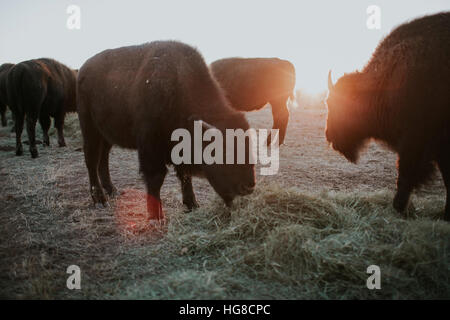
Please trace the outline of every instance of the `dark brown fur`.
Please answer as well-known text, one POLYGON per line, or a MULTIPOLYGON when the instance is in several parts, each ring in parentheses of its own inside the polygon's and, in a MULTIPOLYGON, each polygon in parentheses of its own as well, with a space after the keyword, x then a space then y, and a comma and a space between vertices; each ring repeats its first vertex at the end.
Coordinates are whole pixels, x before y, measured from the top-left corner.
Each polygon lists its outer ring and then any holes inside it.
POLYGON ((22 62, 17 64, 9 71, 7 81, 7 99, 15 120, 16 142, 16 155, 22 155, 23 151, 21 137, 25 119, 27 132, 30 144, 30 153, 34 159, 38 156, 35 139, 35 128, 38 118, 42 128, 44 137, 43 142, 47 147, 50 143, 48 133, 51 122, 50 116, 54 118, 54 123, 58 133, 58 142, 60 147, 66 146, 63 133, 64 119, 67 112, 76 112, 76 72, 61 63, 51 59, 43 58, 22 62))
POLYGON ((251 111, 260 109, 268 103, 271 103, 273 118, 273 129, 279 129, 279 144, 284 143, 289 117, 289 111, 287 105, 287 101, 290 96, 293 100, 293 93, 295 85, 295 71, 294 67, 290 62, 276 58, 229 58, 214 61, 210 67, 214 75, 224 90, 228 99, 235 110, 244 111, 251 111))
POLYGON ((346 75, 339 79, 335 86, 331 88, 327 102, 329 111, 326 132, 327 140, 351 161, 356 162, 358 158, 358 152, 368 139, 374 138, 383 142, 399 154, 397 190, 394 200, 394 207, 400 212, 406 208, 412 190, 426 181, 430 176, 436 163, 441 171, 447 190, 447 200, 444 218, 450 221, 450 12, 423 17, 402 25, 397 28, 380 43, 367 66, 362 71, 346 75))
MULTIPOLYGON (((107 203, 103 190, 112 195, 115 190, 110 178, 108 166, 108 156, 112 145, 138 150, 140 169, 143 174, 149 196, 147 202, 151 219, 161 219, 161 215, 152 212, 152 198, 160 202, 160 190, 167 172, 166 165, 171 164, 170 150, 176 143, 171 141, 171 134, 175 129, 186 128, 192 133, 194 120, 203 120, 223 131, 227 128, 241 128, 245 130, 249 127, 244 115, 233 110, 228 104, 221 90, 211 75, 200 54, 190 46, 177 42, 160 41, 147 44, 104 51, 88 60, 79 71, 77 96, 79 117, 84 140, 84 152, 90 180, 91 194, 95 203, 107 203)), ((182 185, 183 201, 190 209, 198 206, 192 187, 191 175, 205 176, 219 195, 229 204, 236 195, 250 193, 253 189, 255 181, 253 165, 177 165, 176 170, 182 185)))
POLYGON ((6 111, 8 103, 7 104, 6 98, 7 100, 6 83, 7 75, 9 71, 14 65, 15 64, 6 63, 0 66, 0 108, 1 124, 3 127, 7 126, 6 111))

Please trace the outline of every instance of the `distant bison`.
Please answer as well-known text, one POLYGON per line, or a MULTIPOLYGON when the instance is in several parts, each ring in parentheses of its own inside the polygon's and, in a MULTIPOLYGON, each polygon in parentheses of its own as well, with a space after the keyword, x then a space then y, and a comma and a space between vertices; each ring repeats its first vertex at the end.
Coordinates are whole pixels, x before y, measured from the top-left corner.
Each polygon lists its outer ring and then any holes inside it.
MULTIPOLYGON (((220 88, 212 77, 201 55, 193 47, 177 42, 167 41, 160 41, 147 44, 103 51, 90 59, 80 69, 78 77, 77 97, 79 117, 83 136, 85 159, 89 174, 91 195, 95 204, 106 204, 106 199, 103 189, 109 194, 114 194, 115 189, 111 181, 108 164, 109 154, 112 145, 138 150, 139 163, 147 188, 147 207, 150 220, 164 220, 160 197, 160 190, 167 172, 167 165, 172 164, 171 151, 176 142, 171 141, 172 132, 179 128, 186 128, 193 137, 194 120, 203 120, 223 132, 228 128, 248 130, 249 126, 243 114, 234 111, 228 104, 220 88)), ((244 195, 252 192, 255 184, 254 165, 249 164, 229 165, 214 164, 210 165, 203 164, 197 165, 182 164, 174 166, 181 182, 183 199, 188 208, 198 207, 193 190, 191 176, 198 175, 206 177, 214 189, 225 201, 228 206, 236 195, 244 195)))
POLYGON ((234 109, 241 111, 251 111, 260 109, 268 103, 271 103, 273 118, 273 129, 279 129, 279 144, 284 143, 289 117, 289 111, 287 105, 288 98, 293 99, 293 93, 295 85, 295 68, 290 62, 276 58, 229 58, 214 61, 210 67, 214 76, 224 90, 227 97, 234 109))
POLYGON ((3 127, 7 126, 6 111, 7 107, 7 103, 6 98, 7 98, 6 87, 6 83, 7 75, 9 71, 14 65, 15 64, 6 63, 0 66, 0 106, 1 124, 3 127))
POLYGON ((357 162, 358 152, 369 139, 373 138, 384 142, 399 154, 397 189, 393 204, 397 211, 402 212, 407 206, 411 192, 430 177, 436 163, 441 171, 447 190, 447 198, 444 219, 450 221, 450 12, 423 17, 402 25, 396 28, 380 43, 367 66, 360 72, 344 75, 334 86, 329 75, 328 118, 326 132, 327 140, 350 161, 357 162))
POLYGON ((23 155, 23 150, 21 140, 21 136, 25 119, 26 119, 27 130, 30 146, 30 152, 33 159, 38 156, 35 139, 35 128, 38 118, 42 128, 44 137, 43 142, 47 147, 50 143, 48 133, 51 122, 50 116, 54 118, 54 124, 58 134, 58 142, 60 147, 65 146, 63 131, 64 120, 66 112, 76 112, 76 73, 77 72, 56 61, 51 59, 43 58, 22 62, 12 67, 8 74, 7 83, 7 88, 8 102, 15 119, 16 143, 16 155, 23 155))

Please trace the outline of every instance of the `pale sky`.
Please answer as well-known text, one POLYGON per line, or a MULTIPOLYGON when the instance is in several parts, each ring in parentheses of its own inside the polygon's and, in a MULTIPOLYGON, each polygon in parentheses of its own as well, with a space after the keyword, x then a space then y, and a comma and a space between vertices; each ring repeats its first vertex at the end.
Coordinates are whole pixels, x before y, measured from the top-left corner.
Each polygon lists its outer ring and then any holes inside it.
POLYGON ((150 0, 146 1, 130 0, 0 0, 0 63, 9 62, 17 63, 24 60, 42 57, 54 58, 74 68, 78 68, 91 56, 105 49, 167 39, 182 41, 197 47, 208 63, 220 58, 233 56, 248 57, 277 57, 289 60, 295 65, 297 74, 297 88, 302 88, 311 94, 326 89, 328 69, 332 69, 335 79, 345 72, 351 72, 364 66, 377 44, 392 28, 405 21, 426 14, 450 10, 450 0, 345 0, 341 1, 259 0, 150 0), (370 30, 365 26, 369 15, 365 12, 369 5, 378 5, 381 10, 381 30, 370 30), (70 30, 65 26, 69 16, 66 12, 68 5, 78 5, 81 10, 81 30, 70 30))

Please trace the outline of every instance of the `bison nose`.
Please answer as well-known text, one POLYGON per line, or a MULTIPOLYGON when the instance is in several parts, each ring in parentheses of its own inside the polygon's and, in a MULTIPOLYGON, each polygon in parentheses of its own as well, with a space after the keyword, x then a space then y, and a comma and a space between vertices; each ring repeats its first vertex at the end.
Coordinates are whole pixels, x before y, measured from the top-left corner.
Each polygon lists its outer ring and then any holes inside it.
POLYGON ((241 195, 246 195, 250 194, 254 191, 255 183, 256 182, 252 182, 248 183, 242 183, 238 188, 238 194, 241 195))
POLYGON ((255 186, 255 181, 254 180, 250 182, 246 185, 247 189, 253 189, 255 186))

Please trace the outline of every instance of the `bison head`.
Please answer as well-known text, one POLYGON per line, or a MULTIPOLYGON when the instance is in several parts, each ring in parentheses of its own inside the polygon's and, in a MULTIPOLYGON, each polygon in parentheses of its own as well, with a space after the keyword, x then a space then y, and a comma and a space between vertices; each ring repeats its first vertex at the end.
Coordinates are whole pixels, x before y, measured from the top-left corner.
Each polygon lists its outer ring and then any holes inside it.
POLYGON ((363 84, 366 81, 361 73, 356 73, 345 75, 334 85, 331 79, 331 70, 328 77, 328 82, 329 94, 326 102, 328 107, 328 112, 326 130, 326 139, 331 144, 334 149, 342 154, 351 162, 356 163, 359 156, 359 152, 368 136, 367 131, 369 124, 365 122, 364 108, 367 100, 365 95, 366 91, 363 84))
POLYGON ((214 164, 210 165, 205 165, 205 170, 204 168, 205 175, 211 185, 214 189, 224 201, 227 206, 230 206, 234 198, 239 195, 244 196, 252 193, 255 186, 255 182, 254 165, 246 164, 214 164))
POLYGON ((231 204, 234 198, 239 195, 247 195, 253 192, 255 185, 255 175, 254 164, 250 164, 249 158, 249 139, 246 137, 245 160, 245 164, 238 164, 236 159, 237 153, 237 142, 234 143, 234 164, 226 164, 225 158, 226 160, 227 149, 225 135, 225 129, 241 129, 245 131, 249 129, 248 123, 243 115, 239 113, 230 116, 227 118, 222 120, 215 124, 222 133, 224 138, 223 141, 223 154, 224 164, 217 164, 203 165, 203 171, 206 178, 214 189, 224 201, 228 207, 231 204))

